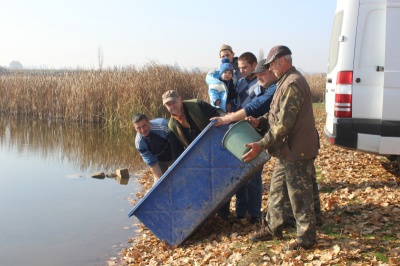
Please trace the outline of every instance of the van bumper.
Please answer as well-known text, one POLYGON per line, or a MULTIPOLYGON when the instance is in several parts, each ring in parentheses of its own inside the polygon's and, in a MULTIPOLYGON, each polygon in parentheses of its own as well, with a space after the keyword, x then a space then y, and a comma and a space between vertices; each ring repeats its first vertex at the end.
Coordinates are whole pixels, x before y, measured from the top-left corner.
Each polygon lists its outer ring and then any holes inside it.
POLYGON ((337 119, 337 123, 333 123, 333 131, 332 135, 327 129, 325 125, 324 130, 324 134, 328 142, 332 144, 344 147, 350 149, 357 149, 358 134, 353 129, 353 123, 352 119, 337 119))

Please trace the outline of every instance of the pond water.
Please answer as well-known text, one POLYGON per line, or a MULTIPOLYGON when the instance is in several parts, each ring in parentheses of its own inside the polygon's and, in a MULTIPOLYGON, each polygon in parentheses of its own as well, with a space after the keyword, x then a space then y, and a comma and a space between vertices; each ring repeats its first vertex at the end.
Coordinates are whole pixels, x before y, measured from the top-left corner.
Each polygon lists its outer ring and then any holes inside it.
POLYGON ((136 180, 138 176, 133 173, 145 168, 133 146, 133 133, 113 133, 99 126, 65 125, 0 116, 0 265, 106 265, 109 258, 116 257, 123 248, 129 246, 128 240, 135 235, 135 226, 138 222, 135 217, 128 219, 127 214, 132 207, 130 200, 139 189, 136 180), (98 179, 91 177, 92 173, 97 172, 113 173, 119 168, 128 168, 130 175, 129 179, 108 178, 98 179))

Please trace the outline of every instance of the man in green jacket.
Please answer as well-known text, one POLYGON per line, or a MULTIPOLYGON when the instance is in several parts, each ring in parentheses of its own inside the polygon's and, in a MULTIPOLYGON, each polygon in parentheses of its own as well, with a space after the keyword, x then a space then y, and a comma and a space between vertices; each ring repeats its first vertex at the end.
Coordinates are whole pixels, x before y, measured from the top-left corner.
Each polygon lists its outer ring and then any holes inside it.
POLYGON ((173 160, 176 160, 180 155, 201 132, 210 122, 210 118, 217 116, 224 116, 225 112, 218 108, 212 106, 208 103, 202 100, 197 99, 183 100, 176 90, 167 90, 162 96, 163 104, 171 114, 171 117, 169 121, 168 126, 171 132, 170 140, 173 160))

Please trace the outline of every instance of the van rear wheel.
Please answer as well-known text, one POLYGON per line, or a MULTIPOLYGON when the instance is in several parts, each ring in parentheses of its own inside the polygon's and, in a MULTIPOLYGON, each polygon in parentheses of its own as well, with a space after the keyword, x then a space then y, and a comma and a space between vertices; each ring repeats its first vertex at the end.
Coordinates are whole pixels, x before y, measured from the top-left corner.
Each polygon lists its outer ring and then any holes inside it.
POLYGON ((397 162, 397 163, 400 168, 400 155, 391 155, 386 157, 392 162, 397 162))

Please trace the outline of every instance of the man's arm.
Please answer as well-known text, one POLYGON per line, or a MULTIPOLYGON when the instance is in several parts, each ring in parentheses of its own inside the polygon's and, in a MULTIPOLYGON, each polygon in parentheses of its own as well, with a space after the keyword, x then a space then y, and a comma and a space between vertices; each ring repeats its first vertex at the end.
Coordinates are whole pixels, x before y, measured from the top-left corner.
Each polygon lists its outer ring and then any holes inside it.
POLYGON ((159 166, 157 162, 156 164, 155 164, 152 166, 150 168, 154 176, 155 176, 157 180, 160 179, 163 174, 160 167, 159 166))
MULTIPOLYGON (((278 123, 271 127, 268 131, 260 141, 247 144, 244 145, 251 148, 247 153, 242 156, 242 159, 246 162, 250 161, 256 157, 263 149, 267 149, 273 145, 277 141, 287 136, 293 127, 296 121, 297 115, 302 105, 304 100, 303 96, 296 86, 289 85, 282 96, 280 100, 281 111, 278 113, 277 118, 278 123)), ((258 128, 268 124, 268 113, 263 116, 258 118, 259 125, 258 128)))
POLYGON ((158 158, 156 157, 154 153, 149 150, 147 145, 144 140, 143 137, 138 134, 137 135, 135 141, 135 145, 144 162, 150 167, 154 165, 154 164, 158 162, 158 158))
POLYGON ((247 116, 251 116, 257 118, 269 112, 271 103, 276 89, 276 84, 273 84, 268 88, 264 94, 255 98, 249 103, 244 107, 247 116))
POLYGON ((233 113, 226 114, 225 116, 219 117, 213 117, 210 119, 211 121, 216 120, 215 126, 224 125, 229 123, 238 121, 242 120, 246 118, 246 114, 244 110, 245 109, 240 109, 240 110, 233 113))

